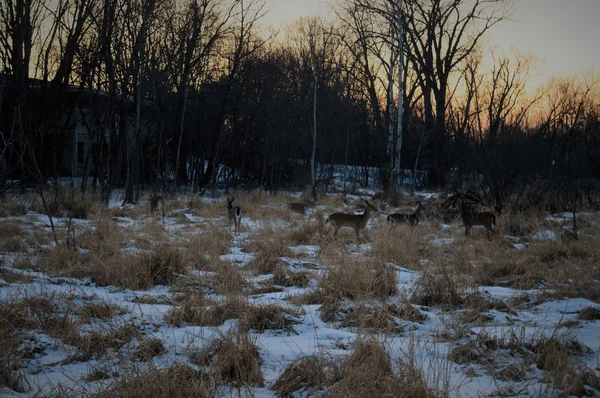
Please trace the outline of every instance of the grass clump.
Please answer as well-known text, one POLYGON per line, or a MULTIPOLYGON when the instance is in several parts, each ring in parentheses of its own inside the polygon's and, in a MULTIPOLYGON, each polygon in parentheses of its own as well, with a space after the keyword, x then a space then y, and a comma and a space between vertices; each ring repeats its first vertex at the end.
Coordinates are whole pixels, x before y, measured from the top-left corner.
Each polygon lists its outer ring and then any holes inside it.
POLYGON ((287 310, 280 306, 273 304, 266 304, 268 305, 249 306, 240 319, 239 326, 240 331, 245 332, 252 330, 259 333, 262 333, 266 330, 280 330, 289 332, 293 332, 293 325, 298 323, 289 317, 298 314, 292 314, 287 310))
POLYGON ((164 345, 161 339, 157 338, 150 338, 142 341, 139 346, 134 355, 138 359, 142 361, 148 361, 157 356, 161 355, 166 352, 164 345))
POLYGON ((285 263, 278 257, 270 257, 268 253, 263 252, 259 252, 252 260, 248 262, 244 268, 249 269, 261 275, 266 274, 270 274, 274 273, 276 269, 280 268, 285 266, 285 263))
POLYGON ((418 226, 414 228, 404 225, 398 225, 396 226, 386 226, 381 232, 373 248, 373 252, 377 259, 386 263, 392 263, 410 269, 420 269, 419 261, 426 249, 424 241, 420 238, 425 234, 425 226, 418 226))
POLYGON ((96 395, 97 398, 160 398, 183 397, 196 397, 205 398, 216 397, 217 394, 212 384, 209 376, 204 372, 195 370, 189 366, 178 364, 166 369, 153 369, 145 373, 139 374, 129 372, 122 375, 120 379, 112 386, 96 395))
POLYGON ((591 321, 600 320, 600 309, 596 308, 597 307, 588 306, 579 311, 577 318, 577 319, 591 321))
POLYGON ((404 397, 431 397, 442 396, 442 394, 429 388, 422 373, 412 361, 400 362, 398 371, 394 371, 390 355, 382 343, 374 338, 367 338, 355 340, 353 353, 343 360, 340 367, 340 381, 331 388, 325 396, 330 397, 344 397, 348 396, 381 397, 385 396, 404 397))
POLYGON ((253 385, 261 387, 264 386, 264 378, 260 368, 261 360, 258 347, 253 340, 248 334, 233 330, 229 330, 227 333, 214 340, 202 351, 194 354, 190 358, 191 362, 199 366, 207 366, 215 377, 218 385, 226 382, 233 383, 237 388, 245 386, 253 385))
POLYGON ((298 287, 307 287, 310 283, 311 278, 312 280, 312 275, 308 272, 303 271, 299 272, 292 271, 289 266, 283 265, 275 269, 273 273, 273 282, 275 285, 287 287, 297 286, 298 287))
POLYGON ((102 302, 100 303, 88 303, 79 309, 79 314, 80 320, 84 322, 88 322, 94 319, 105 320, 109 319, 118 314, 124 313, 123 309, 117 306, 102 302))
POLYGON ((147 289, 157 285, 169 285, 173 283, 179 274, 185 273, 186 267, 182 256, 177 247, 167 244, 161 244, 153 247, 150 252, 132 255, 120 254, 106 259, 94 258, 91 269, 92 277, 97 284, 102 286, 111 285, 132 289, 147 289))
POLYGON ((351 300, 367 298, 385 298, 396 293, 397 280, 397 276, 394 269, 377 260, 348 258, 342 258, 339 265, 326 265, 327 272, 325 276, 319 280, 319 287, 325 296, 351 300))
POLYGON ((24 393, 28 387, 28 383, 26 378, 19 370, 21 367, 20 361, 16 359, 17 355, 16 351, 18 347, 16 343, 15 339, 11 339, 6 333, 0 333, 0 387, 6 387, 15 392, 24 393))
POLYGON ((239 319, 238 326, 240 331, 247 332, 251 329, 259 333, 269 330, 281 330, 293 332, 293 324, 297 323, 291 318, 297 315, 277 305, 251 305, 240 297, 236 296, 229 297, 221 302, 210 301, 199 295, 192 295, 178 308, 173 309, 165 315, 165 319, 168 324, 180 327, 184 324, 203 326, 219 326, 229 319, 239 319))
POLYGON ((318 354, 299 358, 288 365, 272 386, 271 388, 278 397, 290 397, 300 394, 308 396, 316 395, 318 391, 322 390, 336 383, 340 378, 339 363, 335 358, 326 354, 318 354))
POLYGON ((459 292, 459 288, 455 279, 450 276, 444 269, 440 269, 440 273, 436 274, 430 269, 426 269, 415 283, 411 294, 410 301, 415 304, 429 306, 434 306, 441 305, 447 307, 455 307, 463 304, 463 300, 459 292))

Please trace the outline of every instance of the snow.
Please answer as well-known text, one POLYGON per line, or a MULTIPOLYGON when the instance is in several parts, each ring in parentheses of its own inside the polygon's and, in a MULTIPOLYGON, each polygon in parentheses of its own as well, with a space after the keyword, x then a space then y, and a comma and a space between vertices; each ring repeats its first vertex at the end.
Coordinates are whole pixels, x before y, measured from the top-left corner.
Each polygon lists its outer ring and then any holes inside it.
MULTIPOLYGON (((145 337, 156 337, 164 342, 167 352, 153 360, 153 366, 162 367, 178 362, 188 362, 188 353, 201 348, 221 333, 237 325, 237 320, 232 319, 217 327, 185 325, 178 327, 166 324, 164 315, 176 306, 172 292, 167 286, 157 286, 147 290, 131 290, 108 286, 101 287, 86 279, 56 277, 35 271, 12 268, 15 256, 3 255, 0 260, 2 270, 33 278, 32 283, 10 283, 0 279, 0 301, 7 302, 26 297, 74 297, 79 301, 114 304, 124 309, 126 313, 113 317, 113 324, 134 323, 142 328, 145 337), (148 304, 136 302, 140 297, 156 303, 148 304)), ((259 345, 266 388, 253 388, 252 395, 274 397, 268 386, 275 381, 288 364, 300 356, 325 351, 338 356, 348 355, 350 351, 338 348, 349 344, 361 334, 354 328, 346 328, 321 320, 320 305, 302 305, 294 308, 287 299, 312 287, 289 287, 280 292, 262 294, 249 297, 249 301, 256 304, 272 303, 299 311, 293 334, 272 330, 261 334, 251 332, 259 345)), ((386 343, 397 358, 403 358, 407 352, 415 351, 418 364, 432 383, 440 382, 446 375, 450 379, 453 396, 480 396, 502 388, 507 389, 515 383, 494 379, 481 364, 458 365, 446 359, 456 342, 440 338, 451 316, 456 315, 437 308, 418 307, 428 318, 421 323, 403 321, 404 333, 392 335, 377 335, 386 343), (474 375, 468 377, 465 373, 469 368, 474 370, 474 375)), ((599 304, 581 298, 565 300, 549 300, 530 307, 520 308, 516 314, 495 310, 485 311, 493 319, 484 326, 464 325, 471 333, 502 337, 516 332, 526 341, 556 334, 574 337, 596 353, 600 352, 599 321, 585 321, 573 330, 559 325, 575 320, 579 309, 599 304)), ((77 350, 39 331, 32 331, 22 349, 37 347, 34 358, 25 360, 23 370, 32 388, 21 395, 0 387, 0 396, 34 396, 38 391, 47 392, 60 384, 67 386, 86 382, 82 380, 96 366, 118 366, 120 356, 135 349, 137 342, 132 342, 120 349, 89 361, 69 363, 64 361, 77 350)), ((245 230, 232 238, 232 248, 219 259, 242 269, 255 255, 242 250, 252 233, 266 227, 278 228, 290 225, 281 220, 261 221, 245 217, 241 220, 245 230)), ((324 272, 320 265, 319 245, 301 245, 290 247, 295 256, 281 258, 297 271, 324 272)), ((498 286, 477 286, 478 290, 487 301, 509 301, 513 298, 525 294, 536 296, 539 290, 519 290, 498 286)), ((402 296, 411 292, 422 273, 391 264, 398 278, 398 295, 389 299, 401 302, 402 296)), ((456 243, 457 237, 441 237, 434 234, 424 237, 430 246, 438 248, 456 243)), ((354 256, 370 256, 374 244, 346 244, 346 249, 354 256)), ((48 229, 48 218, 39 214, 29 213, 21 218, 24 222, 48 229)), ((544 387, 538 380, 531 379, 519 387, 525 395, 543 391, 544 387)), ((114 217, 123 228, 138 229, 146 220, 134 220, 127 217, 114 217)), ((227 222, 221 215, 210 221, 183 211, 186 219, 194 223, 227 222)), ((532 239, 539 241, 558 239, 553 231, 545 230, 532 235, 532 239)), ((176 218, 169 217, 165 234, 174 233, 186 224, 178 224, 176 218)), ((581 359, 593 369, 599 365, 594 354, 581 359)), ((212 273, 193 270, 189 276, 202 280, 212 273)), ((256 283, 267 280, 271 275, 263 275, 250 279, 256 283)), ((80 228, 91 228, 89 221, 76 220, 80 228)), ((452 226, 443 224, 441 229, 444 234, 452 234, 452 226)), ((527 248, 523 243, 514 242, 513 247, 519 251, 527 248)), ((56 218, 54 222, 59 225, 66 220, 56 218)), ((129 247, 128 252, 140 250, 129 247)), ((433 193, 421 197, 434 197, 433 193)))
POLYGON ((543 231, 538 232, 532 236, 532 239, 541 241, 545 240, 549 240, 553 241, 557 240, 556 234, 553 231, 547 230, 543 231))

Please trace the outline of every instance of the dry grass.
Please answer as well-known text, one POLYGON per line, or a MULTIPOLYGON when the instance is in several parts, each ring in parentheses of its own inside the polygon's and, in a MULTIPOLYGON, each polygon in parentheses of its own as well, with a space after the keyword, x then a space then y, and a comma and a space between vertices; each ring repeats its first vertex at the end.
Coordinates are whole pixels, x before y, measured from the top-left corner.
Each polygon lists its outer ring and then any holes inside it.
MULTIPOLYGON (((11 336, 5 331, 0 332, 0 333, 0 387, 6 387, 15 392, 20 393, 24 393, 29 387, 27 380, 20 370, 22 366, 18 357, 19 340, 11 336)), ((1 316, 0 321, 2 321, 1 316)))
POLYGON ((421 269, 419 261, 427 251, 426 242, 421 238, 426 234, 427 228, 424 223, 414 228, 404 225, 390 226, 388 225, 381 229, 373 249, 373 253, 378 260, 395 264, 410 269, 421 269))
POLYGON ((67 247, 66 244, 60 243, 57 245, 40 253, 35 264, 35 268, 42 270, 47 273, 70 277, 85 277, 90 275, 87 271, 90 259, 90 255, 81 253, 75 250, 71 247, 67 247))
POLYGON ((600 309, 596 308, 597 307, 588 306, 579 311, 577 318, 577 319, 591 321, 600 320, 600 309))
POLYGON ((335 384, 340 378, 339 363, 335 358, 326 354, 318 354, 299 358, 286 367, 282 373, 271 387, 275 392, 278 397, 291 397, 299 394, 309 396, 318 395, 317 392, 335 384))
POLYGON ((120 315, 125 313, 124 309, 121 308, 115 305, 111 305, 103 302, 99 303, 87 303, 78 311, 79 315, 79 319, 83 322, 88 322, 94 319, 107 320, 113 317, 118 314, 120 315))
POLYGON ((101 257, 105 257, 115 255, 119 253, 121 249, 125 247, 126 241, 126 235, 123 229, 112 219, 104 216, 102 216, 94 220, 93 225, 94 228, 85 230, 77 236, 77 243, 83 248, 89 250, 94 254, 101 257))
POLYGON ((190 361, 200 366, 210 366, 211 373, 215 376, 217 384, 221 384, 225 382, 233 383, 238 388, 252 385, 261 387, 264 386, 264 378, 260 368, 261 360, 258 347, 252 337, 245 333, 230 330, 219 338, 214 340, 200 352, 194 354, 190 357, 190 361))
POLYGON ((584 346, 576 340, 570 339, 565 339, 552 335, 553 336, 540 338, 527 345, 533 354, 528 358, 528 362, 535 364, 537 368, 546 371, 549 376, 554 382, 556 387, 569 395, 586 396, 591 392, 587 387, 594 389, 596 394, 600 391, 600 377, 597 376, 594 371, 586 367, 579 361, 572 358, 590 352, 589 348, 584 346))
POLYGON ((337 300, 328 300, 321 307, 321 318, 326 322, 340 322, 340 327, 354 327, 361 330, 366 330, 374 332, 391 333, 401 333, 403 330, 402 321, 416 322, 417 323, 422 322, 427 318, 407 302, 400 305, 388 304, 371 300, 365 301, 359 301, 355 303, 337 300))
POLYGON ((136 358, 142 361, 149 361, 156 356, 162 355, 166 350, 163 343, 161 339, 157 338, 149 338, 143 340, 134 354, 136 358))
POLYGON ((5 238, 18 236, 16 237, 23 237, 25 234, 25 232, 18 221, 0 221, 0 239, 5 238))
POLYGON ((16 202, 15 198, 13 199, 0 201, 0 218, 12 217, 16 217, 25 215, 27 211, 27 207, 24 203, 20 202, 16 202))
MULTIPOLYGON (((34 282, 35 278, 27 274, 23 274, 16 272, 12 272, 11 270, 4 268, 0 268, 0 278, 6 282, 10 284, 15 283, 24 284, 28 284, 34 282)), ((0 260, 0 266, 2 263, 0 260)))
POLYGON ((3 327, 13 331, 39 329, 48 335, 63 341, 64 343, 78 348, 79 352, 66 362, 85 360, 103 353, 109 349, 118 349, 134 338, 140 338, 140 333, 136 326, 129 324, 119 326, 114 324, 102 331, 83 332, 75 316, 75 307, 66 297, 51 295, 47 297, 24 298, 7 303, 0 303, 0 323, 3 327))
POLYGON ((221 302, 215 302, 207 299, 200 295, 192 295, 181 306, 170 311, 165 315, 165 319, 168 324, 180 327, 184 324, 189 324, 203 326, 220 326, 226 321, 232 319, 238 319, 238 329, 243 332, 253 330, 258 333, 262 333, 266 330, 279 330, 293 332, 293 325, 297 322, 291 318, 298 316, 298 312, 293 312, 276 305, 251 305, 240 297, 235 296, 229 297, 221 302))
POLYGON ((31 196, 29 208, 33 211, 42 214, 48 214, 54 217, 71 217, 79 219, 87 219, 91 218, 99 211, 101 204, 97 201, 89 194, 82 194, 80 190, 62 187, 46 190, 44 194, 48 211, 47 213, 39 196, 31 196))
POLYGON ((222 295, 234 295, 243 293, 248 290, 250 285, 245 277, 241 273, 237 267, 228 262, 220 261, 212 264, 212 266, 218 265, 214 273, 204 278, 203 283, 212 289, 216 293, 222 295))
POLYGON ((288 231, 288 240, 294 245, 309 245, 318 244, 321 242, 325 228, 325 218, 322 211, 318 210, 309 217, 308 218, 304 218, 299 222, 293 224, 288 231))
POLYGON ((113 325, 100 332, 95 330, 89 333, 80 335, 76 345, 81 350, 80 354, 69 360, 80 361, 86 361, 110 349, 119 349, 134 339, 140 339, 142 335, 138 327, 133 324, 129 323, 122 325, 113 325))
POLYGON ((345 397, 349 396, 374 397, 392 396, 397 397, 434 397, 442 394, 429 388, 422 373, 409 362, 401 363, 398 372, 394 371, 389 353, 382 343, 373 338, 356 339, 353 353, 342 361, 340 368, 340 381, 329 390, 326 396, 331 397, 345 397))
POLYGON ((200 233, 194 233, 183 245, 185 255, 188 260, 195 264, 202 264, 206 258, 216 261, 220 255, 226 254, 229 250, 231 245, 231 235, 224 229, 219 227, 214 224, 210 224, 210 226, 204 231, 200 233))
POLYGON ((250 261, 246 264, 247 265, 243 268, 251 270, 258 274, 273 274, 278 269, 285 268, 286 263, 278 257, 271 257, 270 254, 263 251, 261 251, 250 261))
POLYGON ((186 265, 180 252, 176 246, 171 244, 161 244, 152 248, 151 252, 139 254, 119 254, 105 259, 94 257, 89 271, 94 281, 100 286, 113 285, 124 288, 135 289, 147 289, 157 285, 169 285, 175 282, 178 275, 186 272, 186 265))
POLYGON ((297 286, 298 287, 307 287, 312 279, 312 274, 308 272, 304 271, 296 272, 292 270, 289 266, 285 265, 276 268, 273 272, 273 278, 272 280, 275 285, 287 287, 297 286))
POLYGON ((289 248, 291 244, 290 238, 286 228, 276 227, 268 224, 253 232, 249 239, 248 243, 244 248, 245 251, 254 253, 258 256, 262 256, 265 258, 291 257, 293 254, 289 248))
POLYGON ((183 397, 198 397, 203 398, 216 397, 217 394, 211 382, 210 377, 203 372, 195 370, 189 366, 179 364, 166 369, 152 369, 146 373, 132 372, 124 372, 116 383, 105 390, 95 395, 98 398, 160 398, 183 397))
POLYGON ((27 250, 27 246, 25 244, 24 238, 19 236, 11 236, 9 237, 0 237, 0 252, 4 252, 19 253, 25 252, 27 250))
POLYGON ((444 268, 439 268, 435 270, 428 268, 421 275, 415 283, 411 294, 410 301, 415 304, 429 306, 436 306, 440 305, 446 307, 454 307, 462 305, 464 301, 461 294, 461 288, 458 284, 455 278, 448 274, 444 268))
POLYGON ((381 298, 385 298, 396 293, 397 279, 395 269, 386 265, 380 261, 368 259, 343 257, 335 264, 326 264, 327 274, 319 280, 319 286, 327 296, 351 299, 359 299, 372 297, 381 298))

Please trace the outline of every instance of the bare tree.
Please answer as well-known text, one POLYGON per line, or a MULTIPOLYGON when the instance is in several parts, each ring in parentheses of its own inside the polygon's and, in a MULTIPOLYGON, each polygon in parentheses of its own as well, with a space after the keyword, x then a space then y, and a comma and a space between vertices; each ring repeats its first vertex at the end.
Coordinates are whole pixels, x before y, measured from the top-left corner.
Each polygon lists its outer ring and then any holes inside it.
POLYGON ((445 173, 449 164, 445 147, 446 120, 449 97, 449 83, 451 74, 456 71, 459 65, 474 51, 484 35, 490 28, 506 18, 509 12, 504 1, 488 0, 434 0, 428 1, 417 0, 406 3, 406 20, 410 50, 407 54, 417 71, 423 95, 425 112, 425 127, 431 137, 431 158, 432 162, 430 182, 443 185, 445 173))

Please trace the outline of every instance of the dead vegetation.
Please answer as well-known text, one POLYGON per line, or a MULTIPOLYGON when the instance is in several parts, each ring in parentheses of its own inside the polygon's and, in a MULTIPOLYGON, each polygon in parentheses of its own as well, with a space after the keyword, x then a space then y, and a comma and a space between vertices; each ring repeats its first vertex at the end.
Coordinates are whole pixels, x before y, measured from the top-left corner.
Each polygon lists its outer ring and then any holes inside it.
POLYGON ((293 324, 298 323, 294 319, 299 313, 274 304, 262 305, 251 305, 241 297, 231 296, 220 302, 209 300, 200 295, 192 295, 180 306, 165 314, 165 319, 168 324, 179 326, 186 324, 204 326, 220 326, 226 321, 232 319, 238 319, 238 329, 243 332, 253 331, 257 333, 262 333, 266 330, 281 330, 289 333, 293 332, 293 324))
POLYGON ((308 396, 315 395, 321 390, 336 383, 340 378, 340 373, 338 359, 323 353, 299 358, 286 367, 282 373, 271 387, 275 392, 278 397, 291 397, 296 393, 306 393, 308 396))
MULTIPOLYGON (((56 284, 65 277, 88 278, 97 285, 139 290, 168 286, 159 296, 135 294, 132 303, 173 306, 163 317, 168 326, 220 327, 232 319, 234 328, 190 357, 200 371, 181 365, 161 370, 153 369, 152 359, 167 352, 161 339, 144 336, 150 326, 124 323, 123 308, 95 301, 75 304, 67 297, 27 297, 0 304, 0 322, 17 332, 2 327, 3 338, 18 341, 24 331, 36 330, 75 348, 75 353, 62 364, 117 355, 129 355, 135 364, 147 363, 149 372, 130 371, 128 380, 105 370, 90 374, 90 380, 111 380, 99 396, 216 396, 215 386, 265 386, 256 336, 294 335, 305 314, 291 304, 316 304, 321 320, 360 335, 350 356, 338 359, 324 351, 293 361, 270 387, 278 396, 311 395, 344 396, 445 396, 446 392, 427 385, 425 374, 409 359, 392 362, 398 356, 368 334, 394 335, 411 332, 427 321, 424 311, 438 313, 451 330, 437 336, 455 344, 447 359, 461 365, 475 363, 496 379, 514 383, 539 381, 553 385, 561 394, 583 396, 600 392, 598 374, 582 365, 581 359, 592 354, 576 340, 555 336, 527 339, 515 329, 500 337, 471 331, 504 317, 518 323, 517 311, 551 299, 580 298, 600 302, 599 270, 600 254, 595 223, 582 220, 579 240, 561 239, 559 225, 536 214, 503 213, 499 220, 499 237, 488 241, 478 234, 467 240, 457 224, 439 228, 440 220, 426 221, 415 227, 376 225, 367 232, 372 245, 366 248, 325 233, 321 209, 303 219, 274 209, 283 198, 240 194, 246 217, 257 217, 257 230, 248 226, 243 236, 233 239, 226 227, 224 203, 185 198, 186 211, 208 219, 198 222, 179 210, 172 210, 171 223, 176 219, 187 223, 180 229, 167 229, 138 206, 104 210, 82 197, 79 209, 59 201, 53 213, 85 217, 91 220, 77 226, 75 240, 67 244, 59 230, 59 246, 39 247, 52 241, 46 229, 10 220, 0 221, 0 252, 24 252, 10 266, 44 271, 56 284), (538 289, 537 293, 524 292, 505 300, 483 298, 478 286, 498 286, 519 289, 538 289), (254 257, 247 263, 220 257, 229 252, 233 243, 254 257), (397 278, 404 272, 400 267, 416 271, 405 291, 397 278), (112 216, 130 217, 144 222, 134 228, 112 216), (298 245, 319 245, 308 254, 289 247, 298 245), (534 234, 551 230, 558 238, 536 239, 534 234), (268 304, 250 304, 260 298, 247 296, 276 292, 263 298, 268 304), (285 227, 269 221, 282 215, 285 227), (269 303, 275 297, 289 302, 269 303), (302 258, 301 266, 288 258, 302 258), (435 241, 447 239, 438 246, 435 241)), ((0 357, 0 383, 16 391, 28 388, 22 371, 24 353, 11 346, 0 357)), ((600 320, 600 310, 593 305, 562 321, 561 326, 573 327, 600 320)), ((9 284, 34 282, 37 278, 0 266, 0 278, 9 284)), ((176 198, 170 208, 178 206, 176 198)))
POLYGON ((176 280, 177 276, 186 272, 186 265, 180 252, 176 246, 169 244, 161 244, 154 247, 149 251, 139 254, 126 254, 122 253, 103 259, 97 257, 92 260, 89 271, 91 277, 100 286, 112 285, 132 289, 147 289, 157 285, 170 285, 176 280))
POLYGON ((41 330, 46 334, 62 341, 66 344, 77 348, 77 353, 66 362, 87 360, 102 354, 111 349, 118 349, 132 340, 141 336, 138 328, 133 324, 129 323, 121 325, 115 323, 103 326, 102 329, 89 332, 82 330, 81 325, 76 316, 77 311, 76 307, 68 297, 52 295, 47 297, 27 297, 10 302, 1 302, 0 307, 0 322, 3 326, 2 333, 14 337, 27 330, 41 330))
POLYGON ((199 366, 210 366, 211 373, 216 379, 217 384, 221 384, 226 382, 231 383, 238 388, 245 387, 252 385, 262 387, 264 384, 264 377, 260 367, 261 361, 259 350, 253 338, 246 333, 231 330, 218 338, 213 340, 201 351, 192 355, 190 361, 199 366))
POLYGON ((191 367, 186 365, 179 364, 165 369, 159 369, 153 368, 146 372, 124 372, 116 382, 108 388, 94 395, 99 398, 123 398, 127 397, 146 398, 194 397, 210 398, 218 396, 211 381, 210 376, 201 371, 195 370, 191 367))

